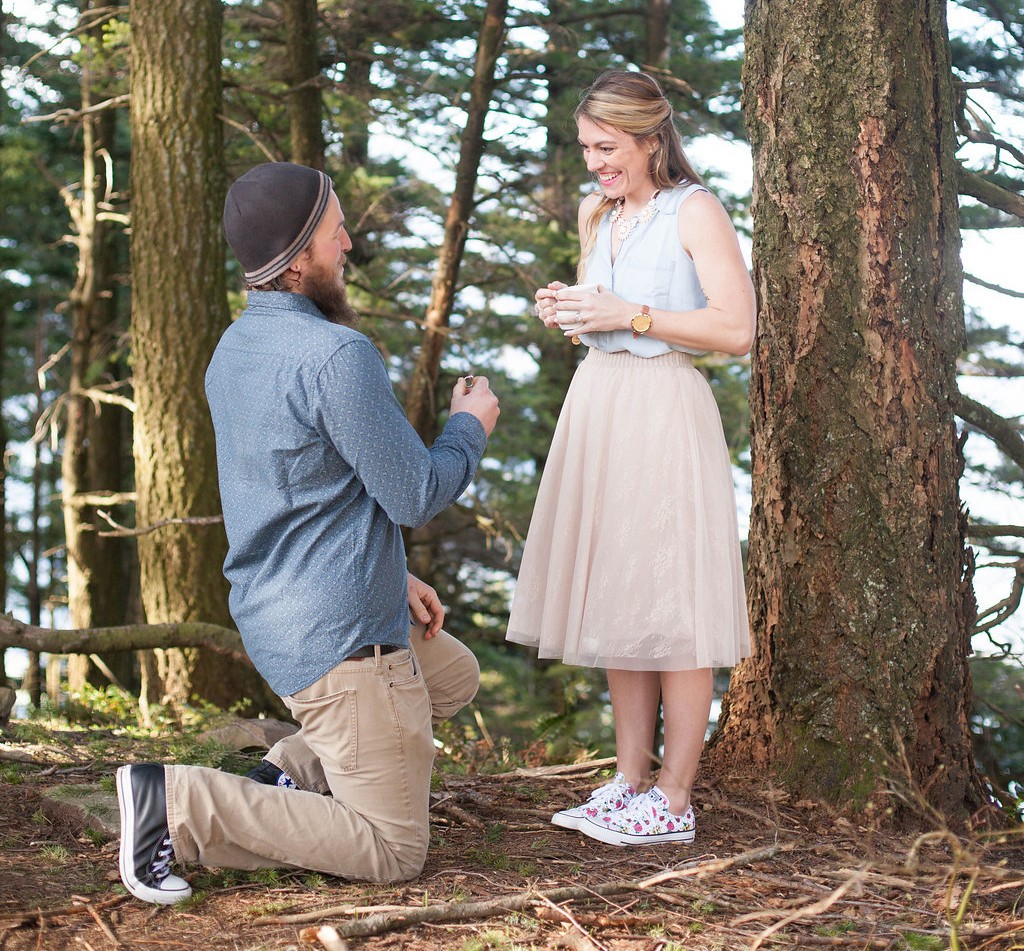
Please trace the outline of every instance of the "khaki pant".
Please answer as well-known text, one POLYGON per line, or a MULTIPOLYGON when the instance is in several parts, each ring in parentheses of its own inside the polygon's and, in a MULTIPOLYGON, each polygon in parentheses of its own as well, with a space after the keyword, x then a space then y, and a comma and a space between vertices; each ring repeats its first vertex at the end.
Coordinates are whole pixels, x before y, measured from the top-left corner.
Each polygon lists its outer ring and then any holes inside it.
POLYGON ((292 867, 314 870, 346 878, 386 882, 413 878, 423 869, 429 836, 428 805, 434 748, 431 724, 452 715, 472 700, 479 684, 479 667, 471 651, 444 631, 425 641, 422 628, 412 628, 412 650, 341 662, 313 685, 284 700, 302 729, 274 746, 266 758, 289 773, 301 788, 289 789, 260 784, 248 778, 201 767, 165 766, 168 824, 177 860, 231 868, 292 867))

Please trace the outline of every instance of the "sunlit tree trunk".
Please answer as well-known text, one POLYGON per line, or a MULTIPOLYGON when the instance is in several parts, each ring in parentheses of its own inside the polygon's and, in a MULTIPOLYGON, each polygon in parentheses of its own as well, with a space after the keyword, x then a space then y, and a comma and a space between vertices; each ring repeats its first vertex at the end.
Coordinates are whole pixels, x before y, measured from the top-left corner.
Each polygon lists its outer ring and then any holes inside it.
POLYGON ((967 659, 974 606, 958 482, 963 464, 954 418, 956 360, 964 341, 951 78, 944 0, 863 0, 838 6, 828 0, 756 0, 747 7, 744 103, 755 163, 754 258, 760 313, 751 379, 753 489, 748 586, 756 655, 736 670, 715 751, 720 765, 745 761, 770 770, 796 794, 857 807, 885 791, 887 782, 910 787, 951 820, 961 820, 983 802, 966 723, 971 691, 967 659))
MULTIPOLYGON (((220 514, 213 431, 203 387, 204 372, 217 341, 228 321, 221 219, 224 191, 222 136, 219 120, 221 4, 214 0, 131 0, 132 263, 133 279, 132 346, 136 403, 134 442, 138 525, 146 528, 172 518, 204 517, 220 514)), ((226 583, 221 570, 227 546, 222 527, 172 524, 138 537, 142 601, 150 623, 194 620, 229 626, 226 583)), ((223 706, 245 698, 260 703, 266 689, 253 670, 200 649, 159 651, 157 657, 162 697, 181 705, 194 695, 223 706)))

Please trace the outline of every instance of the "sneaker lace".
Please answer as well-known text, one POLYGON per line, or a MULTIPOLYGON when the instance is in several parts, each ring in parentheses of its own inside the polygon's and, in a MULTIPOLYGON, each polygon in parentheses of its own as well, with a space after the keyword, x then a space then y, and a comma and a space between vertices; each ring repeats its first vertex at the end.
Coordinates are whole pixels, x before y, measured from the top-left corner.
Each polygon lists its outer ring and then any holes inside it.
POLYGON ((590 798, 591 801, 596 803, 614 799, 632 790, 632 787, 624 781, 614 780, 593 791, 590 798))
POLYGON ((173 860, 174 856, 174 850, 169 836, 163 840, 161 848, 157 854, 157 858, 151 865, 149 870, 154 879, 157 884, 161 883, 170 873, 170 864, 173 860))

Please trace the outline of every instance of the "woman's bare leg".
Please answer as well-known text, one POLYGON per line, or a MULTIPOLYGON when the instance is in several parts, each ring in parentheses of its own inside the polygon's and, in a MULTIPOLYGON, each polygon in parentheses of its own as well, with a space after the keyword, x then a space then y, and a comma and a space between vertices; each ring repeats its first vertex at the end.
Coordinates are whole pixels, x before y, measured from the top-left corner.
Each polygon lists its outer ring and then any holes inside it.
POLYGON ((650 786, 652 769, 656 760, 653 748, 655 726, 661 691, 661 674, 656 671, 643 671, 607 669, 607 677, 613 710, 616 740, 616 752, 618 769, 635 789, 644 790, 650 786))
POLYGON ((669 798, 671 811, 677 815, 683 814, 690 805, 690 795, 703 747, 713 693, 713 671, 709 668, 692 670, 660 672, 660 683, 664 723, 665 750, 658 782, 659 789, 669 798))

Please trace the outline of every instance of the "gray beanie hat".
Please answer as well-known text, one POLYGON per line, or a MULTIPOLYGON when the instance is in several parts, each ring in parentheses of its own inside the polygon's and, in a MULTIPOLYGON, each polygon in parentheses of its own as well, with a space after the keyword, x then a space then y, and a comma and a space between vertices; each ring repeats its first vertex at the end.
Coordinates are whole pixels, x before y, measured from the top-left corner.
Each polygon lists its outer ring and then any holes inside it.
POLYGON ((332 190, 331 181, 324 173, 310 167, 284 162, 272 162, 256 166, 233 183, 226 196, 223 218, 224 231, 229 245, 244 269, 246 282, 255 285, 266 283, 284 272, 299 253, 306 247, 325 212, 332 190))

